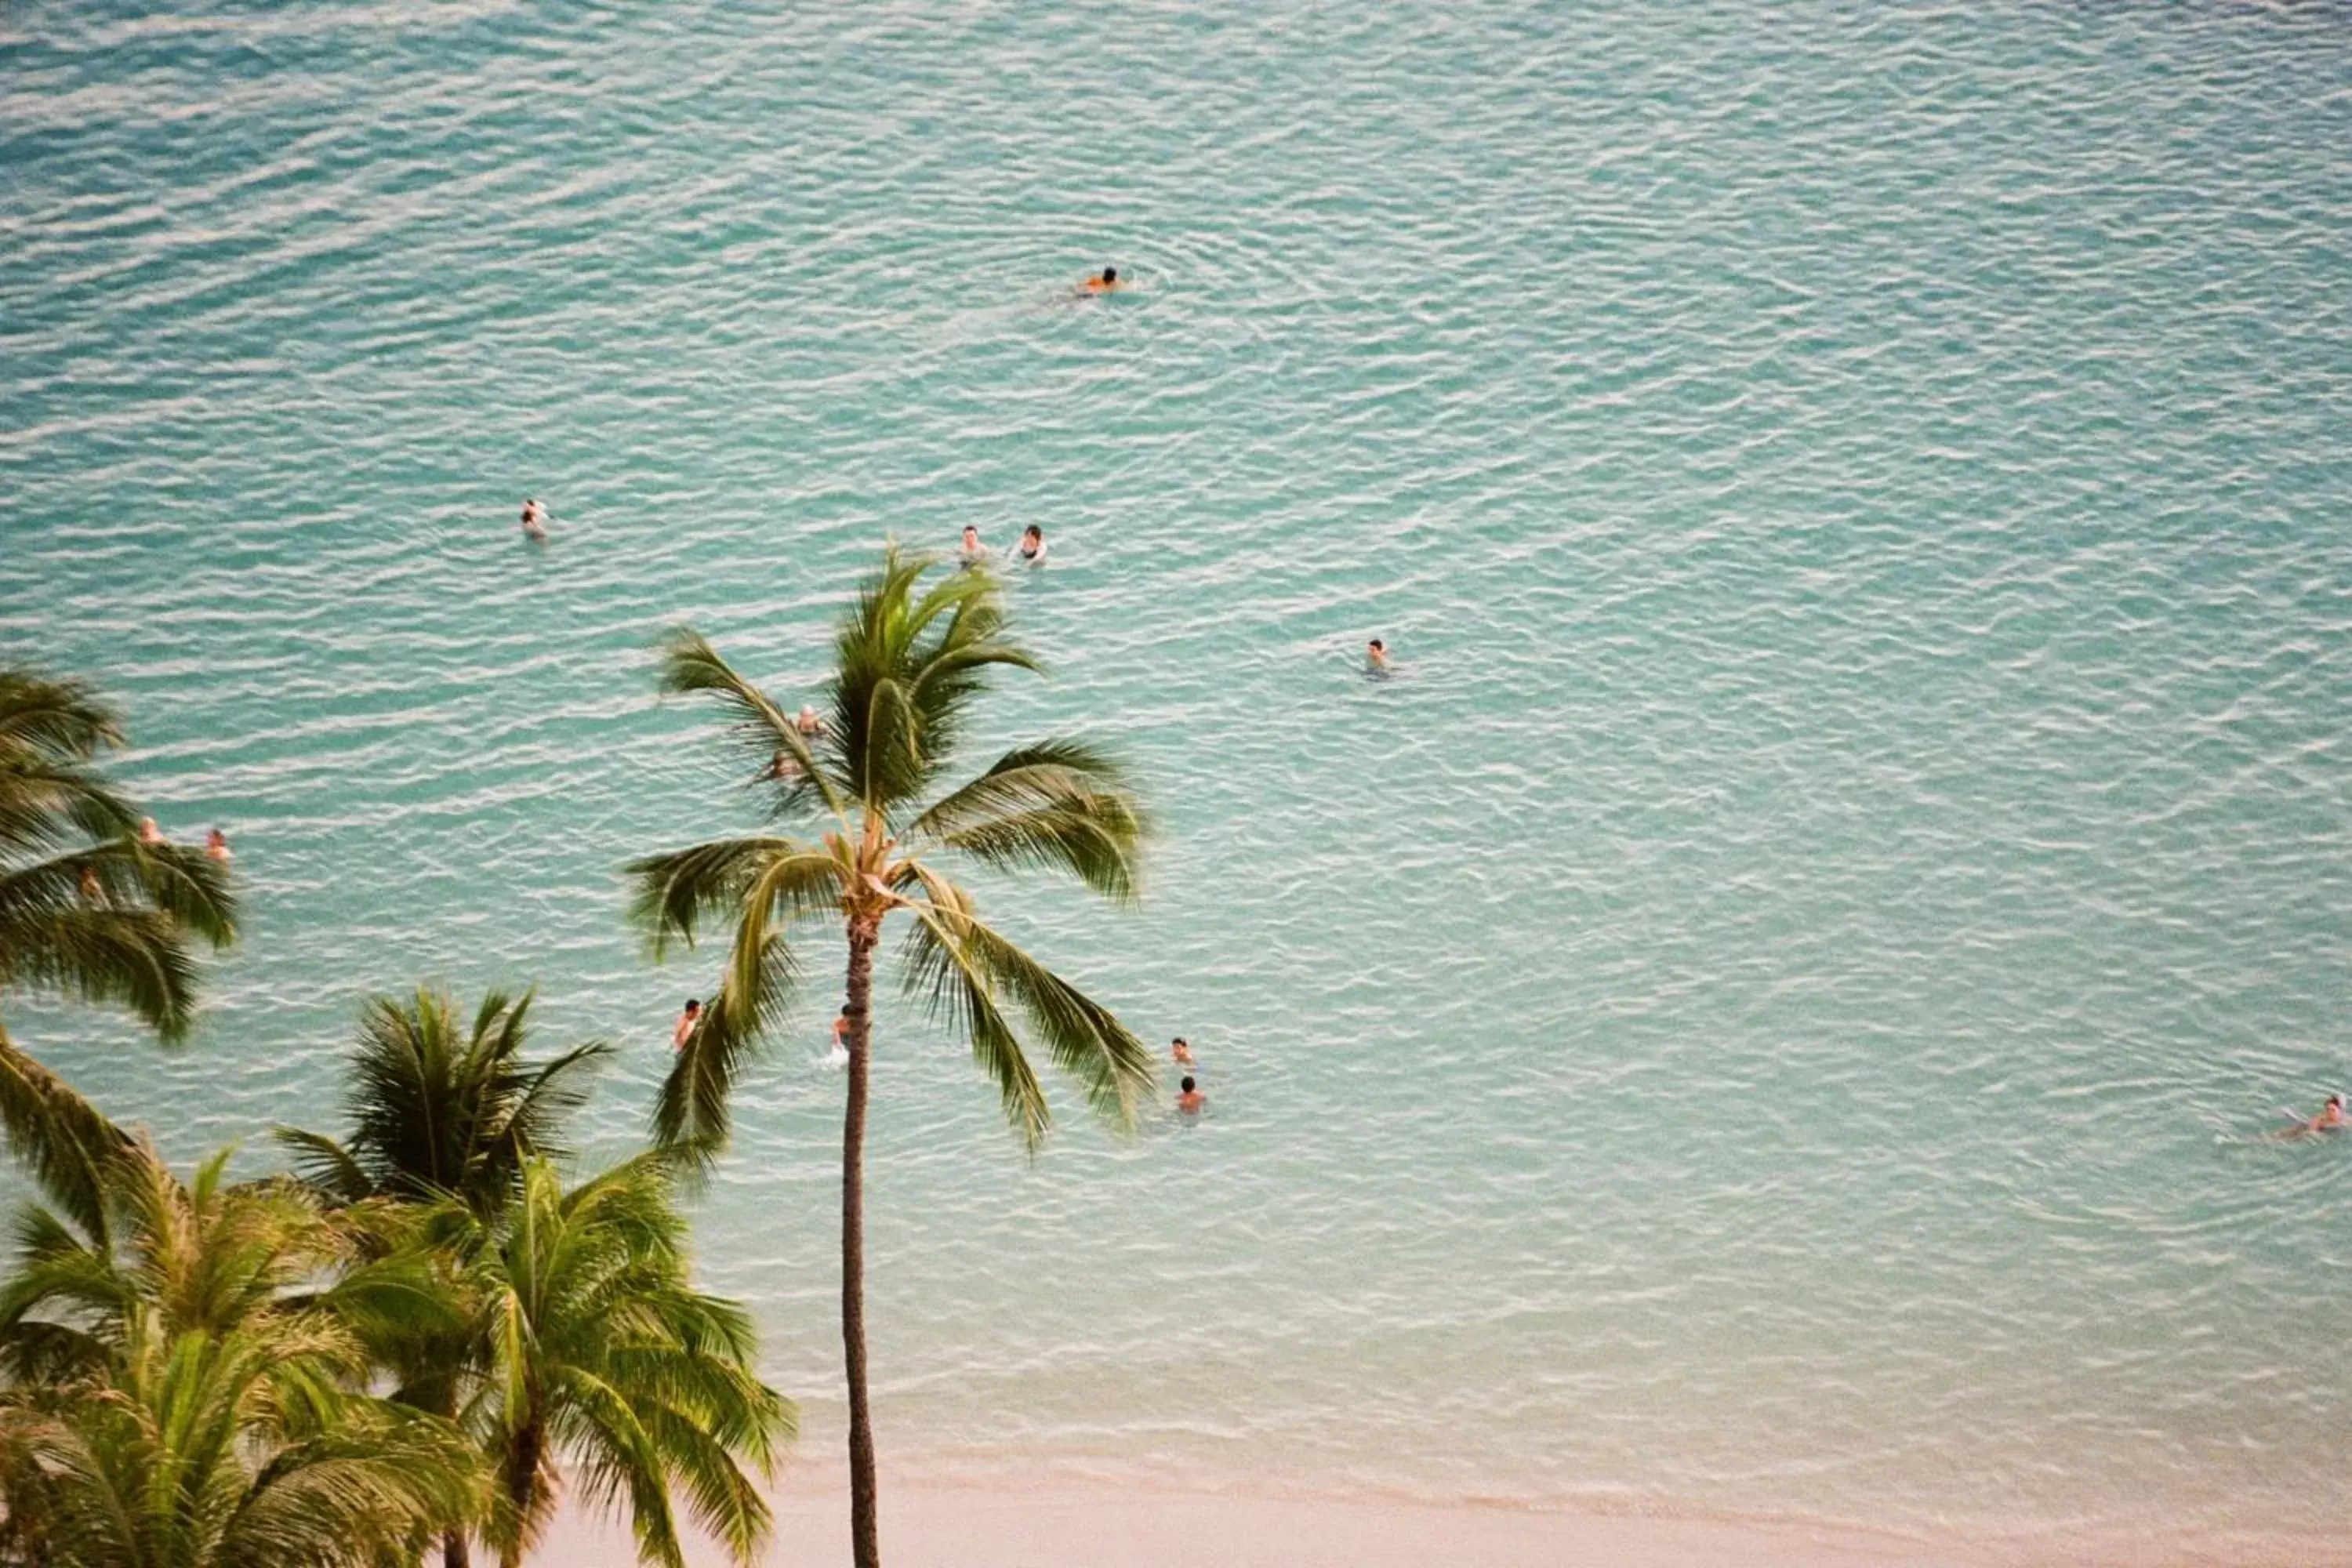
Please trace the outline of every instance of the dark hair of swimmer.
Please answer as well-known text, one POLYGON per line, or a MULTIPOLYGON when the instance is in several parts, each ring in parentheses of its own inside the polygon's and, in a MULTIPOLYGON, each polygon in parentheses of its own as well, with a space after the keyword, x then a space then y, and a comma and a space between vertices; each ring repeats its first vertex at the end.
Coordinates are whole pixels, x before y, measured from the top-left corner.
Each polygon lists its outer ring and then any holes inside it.
POLYGON ((701 1005, 698 999, 689 997, 685 1004, 685 1010, 689 1013, 698 1011, 701 1005))
POLYGON ((1181 1046, 1189 1044, 1184 1037, 1177 1037, 1171 1042, 1173 1045, 1181 1046))
POLYGON ((1377 650, 1384 650, 1384 645, 1381 639, 1378 638, 1370 639, 1369 647, 1377 650))
POLYGON ((1038 525, 1028 525, 1024 530, 1024 536, 1042 540, 1042 530, 1038 525))
POLYGON ((1106 266, 1102 274, 1102 281, 1107 284, 1116 282, 1118 274, 1115 268, 1106 266))
POLYGON ((1195 1082, 1192 1077, 1187 1076, 1181 1079, 1181 1090, 1188 1093, 1194 1091, 1195 1082))
POLYGON ((2326 1103, 2329 1106, 2336 1107, 2340 1107, 2343 1102, 2341 1095, 2331 1095, 2326 1103))

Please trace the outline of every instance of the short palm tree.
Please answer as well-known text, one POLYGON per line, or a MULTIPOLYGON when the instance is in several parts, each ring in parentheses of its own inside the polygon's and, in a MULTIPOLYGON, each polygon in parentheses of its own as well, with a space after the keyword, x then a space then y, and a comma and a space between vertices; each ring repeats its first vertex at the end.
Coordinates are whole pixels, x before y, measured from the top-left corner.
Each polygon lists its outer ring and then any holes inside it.
MULTIPOLYGON (((381 1254, 422 1247, 446 1294, 466 1294, 449 1258, 435 1254, 419 1219, 383 1207, 454 1202, 478 1220, 494 1219, 520 1191, 525 1163, 533 1155, 562 1156, 563 1124, 586 1099, 593 1071, 610 1053, 609 1046, 591 1041, 536 1065, 524 1059, 530 997, 488 993, 467 1027, 447 993, 420 987, 409 1000, 376 995, 363 1004, 359 1041, 346 1070, 347 1139, 288 1128, 276 1130, 299 1176, 336 1205, 356 1205, 352 1215, 381 1254)), ((453 1322, 401 1314, 372 1320, 371 1349, 394 1381, 393 1398, 453 1420, 482 1374, 483 1338, 470 1313, 461 1310, 453 1322)), ((466 1531, 454 1529, 442 1542, 443 1568, 464 1568, 469 1559, 466 1531)))
POLYGON ((5 1561, 93 1568, 247 1568, 262 1563, 294 1568, 372 1568, 414 1559, 416 1542, 451 1519, 465 1519, 481 1505, 478 1455, 453 1426, 402 1406, 348 1391, 349 1347, 328 1329, 163 1335, 142 1324, 128 1336, 118 1361, 69 1384, 0 1393, 0 1461, 11 1482, 0 1550, 21 1552, 5 1561))
POLYGON ((363 1003, 359 1042, 347 1069, 347 1139, 282 1127, 276 1131, 303 1179, 342 1203, 384 1197, 415 1202, 455 1198, 485 1217, 494 1215, 520 1188, 523 1163, 532 1154, 563 1157, 562 1124, 586 1100, 593 1072, 612 1052, 600 1041, 576 1046, 539 1065, 523 1060, 531 994, 512 998, 495 991, 485 995, 464 1033, 449 994, 420 987, 410 1000, 378 995, 363 1003))
POLYGON ((1049 1128, 1049 1110, 1014 1021, 1022 1017, 1097 1109, 1127 1122, 1155 1081, 1151 1057, 1119 1021, 980 918, 972 897, 941 868, 960 857, 999 870, 1060 869, 1115 900, 1135 896, 1145 820, 1119 767, 1097 747, 1067 739, 1016 747, 961 786, 935 794, 974 702, 996 668, 1037 669, 1032 656, 1004 637, 999 594, 984 572, 963 571, 927 584, 933 562, 892 549, 837 625, 824 722, 813 737, 697 635, 681 630, 666 645, 661 682, 667 692, 709 694, 730 719, 750 761, 764 763, 776 821, 814 821, 814 836, 778 832, 708 843, 634 862, 635 915, 651 932, 657 956, 673 941, 693 944, 706 918, 730 922, 731 948, 713 999, 678 1054, 656 1106, 656 1134, 667 1143, 709 1152, 725 1139, 730 1089, 787 1002, 799 969, 793 928, 805 920, 838 926, 846 942, 847 1098, 844 1142, 842 1321, 849 1398, 853 1543, 858 1568, 879 1563, 863 1310, 862 1150, 867 1109, 873 962, 888 918, 906 916, 905 982, 962 1035, 997 1087, 1006 1114, 1033 1149, 1049 1128))
POLYGON ((125 1568, 223 1568, 262 1562, 358 1568, 411 1557, 428 1535, 478 1518, 488 1495, 480 1457, 455 1425, 364 1393, 370 1361, 352 1316, 436 1307, 391 1276, 401 1265, 357 1267, 344 1236, 301 1190, 281 1182, 226 1184, 224 1152, 184 1186, 149 1149, 108 1128, 110 1154, 95 1162, 110 1221, 105 1239, 81 1233, 68 1214, 29 1206, 17 1222, 16 1270, 0 1289, 0 1468, 7 1486, 7 1518, 0 1541, 21 1560, 125 1568))
MULTIPOLYGON (((124 1006, 168 1040, 184 1037, 193 1019, 196 995, 195 943, 226 946, 234 937, 233 906, 226 868, 195 847, 142 841, 138 814, 93 765, 100 755, 124 742, 120 716, 82 682, 47 678, 24 668, 0 666, 0 995, 18 989, 124 1006)), ((0 1021, 0 1121, 13 1152, 44 1177, 68 1177, 79 1156, 70 1128, 60 1123, 60 1084, 15 1043, 0 1021)))
POLYGON ((527 1160, 519 1194, 464 1252, 472 1259, 464 1270, 486 1350, 481 1384, 460 1419, 487 1447, 499 1492, 489 1533, 506 1568, 515 1568, 540 1536, 558 1498, 566 1459, 590 1502, 607 1509, 625 1500, 642 1558, 679 1568, 684 1561, 669 1489, 681 1488, 693 1518, 748 1564, 768 1531, 771 1518, 754 1479, 769 1476, 776 1448, 794 1430, 794 1407, 754 1376, 755 1334, 741 1307, 694 1290, 688 1277, 684 1224, 673 1198, 674 1157, 649 1153, 565 1189, 550 1161, 527 1160))

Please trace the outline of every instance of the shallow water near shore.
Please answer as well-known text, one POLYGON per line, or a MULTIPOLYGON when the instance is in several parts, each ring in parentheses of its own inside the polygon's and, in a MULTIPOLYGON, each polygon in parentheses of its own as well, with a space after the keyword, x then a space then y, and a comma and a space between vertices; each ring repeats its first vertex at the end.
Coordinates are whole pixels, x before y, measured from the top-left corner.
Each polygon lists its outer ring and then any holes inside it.
MULTIPOLYGON (((894 1003, 877 1045, 868 1290, 885 1457, 931 1476, 1247 1477, 1339 1493, 1822 1516, 1886 1527, 2322 1531, 2352 1472, 2342 1373, 2352 1141, 2283 1146, 2258 1134, 2347 1082, 2352 555, 2352 36, 2340 7, 13 7, 0 13, 0 648, 95 677, 126 703, 138 745, 120 771, 173 834, 231 833, 249 913, 198 1039, 163 1056, 108 1019, 9 1004, 12 1033, 180 1156, 279 1121, 327 1123, 357 1000, 420 979, 541 988, 540 1039, 623 1044, 586 1142, 604 1157, 639 1135, 678 1002, 709 988, 708 958, 653 967, 622 922, 621 861, 753 820, 708 721, 652 694, 651 642, 686 620, 793 702, 822 672, 825 624, 886 532, 927 545, 1045 527, 1051 563, 1008 581, 1013 614, 1055 678, 1007 685, 975 746, 1084 729, 1139 763, 1164 829, 1141 908, 1110 912, 1055 887, 983 885, 1002 920, 1156 1043, 1190 1036, 1211 1110, 1111 1138, 1066 1094, 1056 1142, 1024 1163, 970 1062, 894 1003), (1108 263, 1138 287, 1081 302, 1070 283, 1108 263), (552 509, 545 548, 516 531, 525 494, 552 509), (1400 671, 1366 682, 1360 646, 1379 635, 1400 671)), ((838 956, 820 949, 809 1005, 740 1101, 740 1135, 699 1220, 707 1278, 757 1306, 772 1371, 829 1458, 840 1428, 834 1266, 840 1079, 819 1066, 838 956)))

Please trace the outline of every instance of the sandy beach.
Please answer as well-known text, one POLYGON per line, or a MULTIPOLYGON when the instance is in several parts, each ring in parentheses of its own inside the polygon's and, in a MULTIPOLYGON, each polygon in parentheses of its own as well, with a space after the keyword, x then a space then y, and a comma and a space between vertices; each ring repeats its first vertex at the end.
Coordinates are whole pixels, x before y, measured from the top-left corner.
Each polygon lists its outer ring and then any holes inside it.
MULTIPOLYGON (((2352 1563, 2352 1550, 2316 1539, 2217 1532, 2194 1536, 2037 1531, 1995 1541, 1790 1521, 1528 1510, 1510 1507, 1172 1490, 1145 1498, 1104 1485, 1046 1477, 1020 1489, 894 1480, 885 1469, 882 1545, 893 1568, 1431 1568, 1465 1563, 1487 1568, 2019 1568, 2063 1563, 2072 1568, 2318 1568, 2352 1563)), ((777 1537, 761 1562, 772 1568, 829 1568, 850 1561, 845 1471, 836 1464, 797 1464, 776 1488, 777 1537)), ((533 1562, 586 1568, 629 1568, 636 1562, 624 1533, 572 1511, 560 1520, 533 1562)), ((718 1549, 701 1542, 688 1555, 697 1568, 726 1562, 718 1549)))

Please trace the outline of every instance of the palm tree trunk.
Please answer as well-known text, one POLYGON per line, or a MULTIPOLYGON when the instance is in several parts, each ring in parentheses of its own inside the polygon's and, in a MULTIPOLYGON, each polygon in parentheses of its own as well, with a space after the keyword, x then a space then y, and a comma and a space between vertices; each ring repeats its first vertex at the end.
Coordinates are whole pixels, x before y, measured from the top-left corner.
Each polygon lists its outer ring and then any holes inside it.
POLYGON ((443 1544, 443 1557, 444 1568, 469 1568, 469 1555, 465 1531, 453 1529, 445 1535, 443 1544))
POLYGON ((544 1450, 545 1431, 536 1417, 523 1421, 510 1436, 505 1460, 504 1482, 514 1514, 511 1537, 501 1552, 501 1568, 521 1568, 537 1512, 540 1468, 544 1450))
POLYGON ((845 1121, 842 1211, 842 1324, 849 1405, 848 1447, 852 1497, 852 1541, 856 1568, 879 1568, 876 1474, 868 1396, 863 1294, 862 1163, 868 1085, 872 963, 879 928, 860 922, 850 928, 845 1016, 848 1021, 847 1103, 845 1121))

